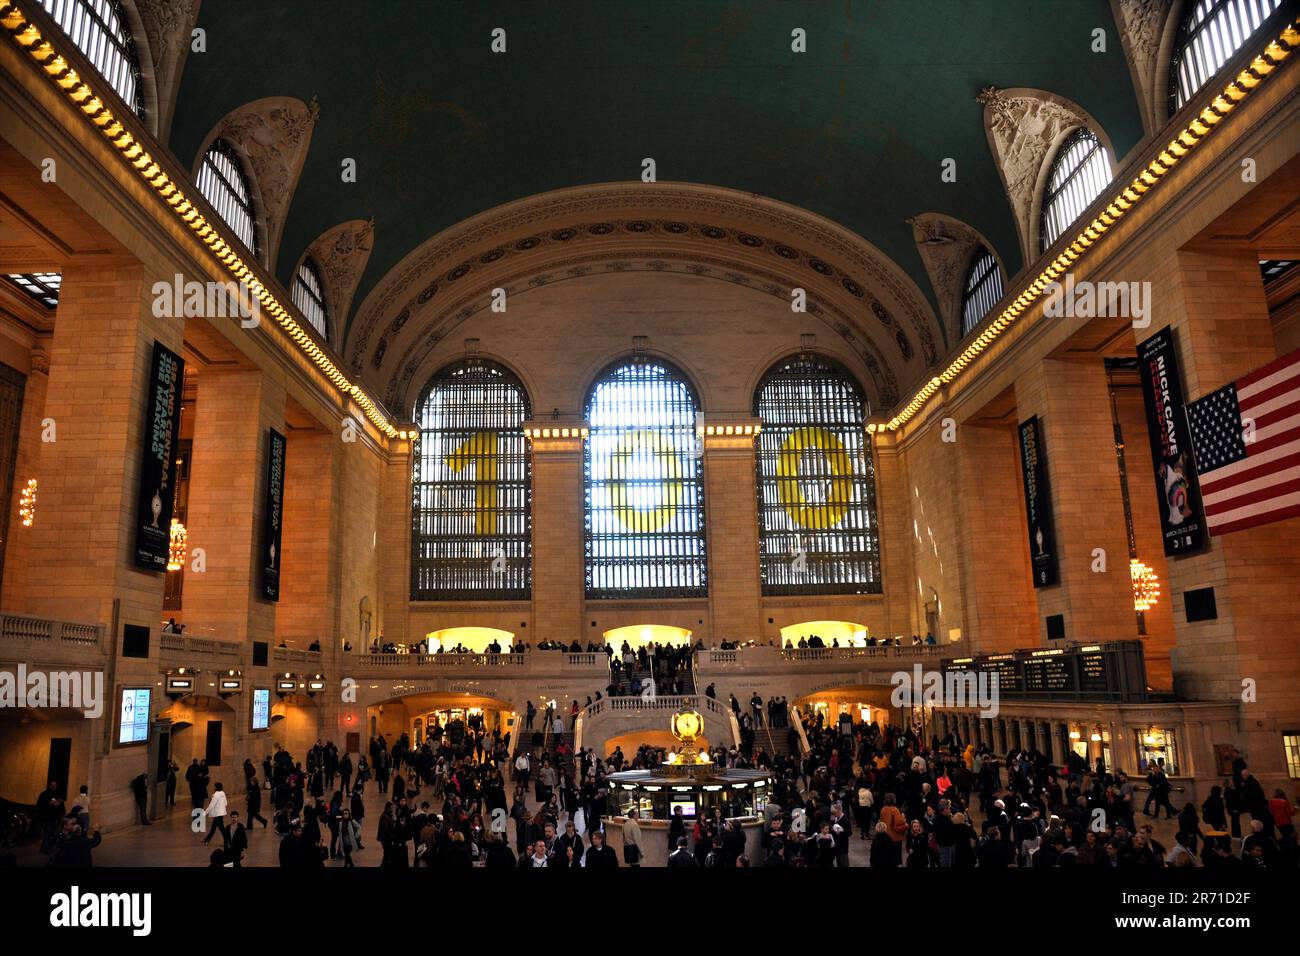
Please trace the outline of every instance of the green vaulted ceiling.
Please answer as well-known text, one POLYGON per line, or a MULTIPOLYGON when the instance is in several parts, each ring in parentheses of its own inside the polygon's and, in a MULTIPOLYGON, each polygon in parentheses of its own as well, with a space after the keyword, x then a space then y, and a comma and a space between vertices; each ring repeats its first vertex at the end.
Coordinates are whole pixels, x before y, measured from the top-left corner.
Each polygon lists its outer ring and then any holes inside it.
POLYGON ((278 95, 319 101, 320 113, 274 269, 285 283, 304 248, 323 231, 345 220, 375 218, 375 243, 353 308, 404 255, 441 229, 502 203, 560 187, 640 178, 643 157, 655 158, 659 181, 688 181, 741 189, 807 208, 860 233, 900 264, 934 301, 907 217, 935 211, 964 220, 991 239, 1011 273, 1021 266, 1013 220, 986 138, 977 93, 986 86, 1042 88, 1074 100, 1099 120, 1121 157, 1142 135, 1137 103, 1108 0, 844 0, 794 3, 781 0, 576 0, 572 2, 436 2, 432 0, 206 0, 198 22, 207 31, 207 52, 188 56, 169 146, 188 168, 209 131, 225 114, 251 100, 278 95), (358 160, 358 183, 344 184, 339 172, 345 156, 358 160), (946 156, 957 159, 957 183, 942 183, 939 164, 946 156), (504 56, 488 49, 494 27, 508 31, 504 56), (791 30, 806 29, 808 53, 791 53, 791 30), (1094 29, 1107 33, 1106 53, 1091 53, 1094 29))

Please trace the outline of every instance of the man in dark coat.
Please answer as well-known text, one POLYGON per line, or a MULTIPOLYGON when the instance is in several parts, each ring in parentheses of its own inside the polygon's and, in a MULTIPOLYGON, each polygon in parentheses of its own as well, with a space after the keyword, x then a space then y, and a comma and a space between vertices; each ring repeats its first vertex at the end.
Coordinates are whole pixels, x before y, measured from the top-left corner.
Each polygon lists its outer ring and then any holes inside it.
POLYGON ((591 846, 587 849, 584 861, 585 867, 591 869, 600 869, 617 868, 619 864, 615 851, 605 844, 603 831, 597 830, 591 833, 591 846))
POLYGON ((676 842, 676 848, 667 860, 667 866, 671 868, 695 868, 699 865, 694 856, 687 848, 687 841, 684 836, 678 838, 676 842))
POLYGON ((230 843, 225 859, 235 868, 241 868, 244 856, 248 846, 247 831, 239 817, 238 812, 232 810, 229 815, 230 843))

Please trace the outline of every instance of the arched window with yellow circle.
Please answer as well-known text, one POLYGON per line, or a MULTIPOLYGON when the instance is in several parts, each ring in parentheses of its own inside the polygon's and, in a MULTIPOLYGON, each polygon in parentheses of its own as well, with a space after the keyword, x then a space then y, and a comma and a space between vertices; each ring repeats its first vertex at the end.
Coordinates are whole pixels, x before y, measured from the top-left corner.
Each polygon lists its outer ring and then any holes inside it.
POLYGON ((881 589, 879 539, 876 510, 874 468, 869 438, 865 430, 866 403, 861 390, 850 372, 824 356, 804 355, 780 361, 765 374, 755 394, 754 413, 763 423, 756 450, 757 487, 761 532, 760 563, 763 594, 879 593, 881 589))
POLYGON ((522 424, 529 416, 528 400, 522 384, 511 372, 493 363, 476 359, 457 362, 436 373, 424 388, 414 414, 421 434, 413 454, 411 600, 527 599, 531 593, 530 458, 522 424))
POLYGON ((586 411, 590 432, 585 446, 586 534, 586 592, 592 598, 639 596, 702 596, 707 592, 702 470, 696 431, 698 401, 686 377, 663 361, 619 362, 600 375, 590 391, 586 411))

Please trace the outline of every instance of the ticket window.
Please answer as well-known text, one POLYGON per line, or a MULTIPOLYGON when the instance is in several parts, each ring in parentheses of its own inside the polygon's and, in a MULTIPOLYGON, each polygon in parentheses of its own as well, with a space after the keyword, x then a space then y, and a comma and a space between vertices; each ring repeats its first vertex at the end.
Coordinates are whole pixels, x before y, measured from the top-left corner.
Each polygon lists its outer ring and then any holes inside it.
POLYGON ((1160 728, 1153 727, 1136 731, 1139 754, 1139 771, 1145 775, 1162 762, 1166 774, 1170 776, 1180 775, 1180 756, 1176 732, 1171 728, 1160 728))
POLYGON ((1070 724, 1069 734, 1070 749, 1085 760, 1089 758, 1089 738, 1090 733, 1084 725, 1070 724))

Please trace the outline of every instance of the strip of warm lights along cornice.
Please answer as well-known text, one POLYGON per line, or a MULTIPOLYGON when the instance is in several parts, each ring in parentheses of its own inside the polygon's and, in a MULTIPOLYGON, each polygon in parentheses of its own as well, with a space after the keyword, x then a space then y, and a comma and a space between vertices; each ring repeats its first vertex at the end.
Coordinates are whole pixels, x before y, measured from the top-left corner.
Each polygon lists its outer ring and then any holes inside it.
MULTIPOLYGON (((41 33, 14 3, 0 0, 0 26, 87 118, 103 134, 141 178, 195 234, 234 279, 244 285, 267 313, 274 317, 283 330, 341 392, 352 398, 376 427, 390 438, 415 439, 419 433, 400 430, 392 424, 360 385, 351 382, 317 344, 214 227, 131 132, 113 114, 108 98, 99 94, 69 64, 56 45, 41 33)), ((59 42, 71 42, 60 32, 56 38, 59 42)))
POLYGON ((1215 126, 1252 93, 1300 44, 1300 17, 1297 17, 1197 116, 1126 186, 1117 192, 1106 207, 1075 238, 946 368, 919 390, 902 410, 886 423, 867 426, 872 431, 896 430, 909 421, 927 402, 940 387, 954 381, 969 364, 1040 298, 1049 284, 1053 283, 1113 226, 1140 202, 1145 193, 1207 137, 1215 126))

